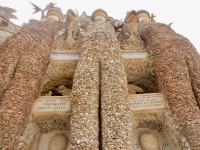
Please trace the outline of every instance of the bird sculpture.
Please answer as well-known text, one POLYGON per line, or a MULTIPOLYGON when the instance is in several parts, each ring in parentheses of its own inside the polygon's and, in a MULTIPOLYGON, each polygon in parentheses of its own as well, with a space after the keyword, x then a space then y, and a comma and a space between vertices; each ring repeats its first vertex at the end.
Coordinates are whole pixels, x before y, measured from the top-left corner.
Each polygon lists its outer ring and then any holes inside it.
POLYGON ((6 12, 9 20, 10 19, 18 19, 18 17, 12 14, 16 12, 18 12, 14 9, 9 7, 4 6, 2 7, 6 12))
POLYGON ((31 14, 39 13, 37 12, 41 11, 41 19, 45 18, 45 11, 49 10, 53 8, 55 8, 53 7, 57 4, 50 2, 52 3, 50 3, 47 5, 46 6, 44 9, 42 9, 33 3, 29 2, 29 3, 33 5, 35 7, 32 9, 36 10, 31 14))

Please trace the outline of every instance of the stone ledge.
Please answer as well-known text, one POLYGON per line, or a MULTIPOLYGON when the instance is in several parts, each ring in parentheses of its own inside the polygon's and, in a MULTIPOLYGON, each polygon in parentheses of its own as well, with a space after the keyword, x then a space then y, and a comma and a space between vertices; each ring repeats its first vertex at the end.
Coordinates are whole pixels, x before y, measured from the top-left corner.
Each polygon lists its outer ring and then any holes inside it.
MULTIPOLYGON (((57 54, 51 53, 50 56, 51 59, 55 59, 62 60, 60 59, 65 60, 78 60, 79 58, 79 54, 75 53, 77 54, 57 54)), ((129 52, 124 53, 126 52, 122 53, 122 57, 125 59, 135 59, 146 58, 148 56, 147 52, 131 52, 127 53, 129 52)))

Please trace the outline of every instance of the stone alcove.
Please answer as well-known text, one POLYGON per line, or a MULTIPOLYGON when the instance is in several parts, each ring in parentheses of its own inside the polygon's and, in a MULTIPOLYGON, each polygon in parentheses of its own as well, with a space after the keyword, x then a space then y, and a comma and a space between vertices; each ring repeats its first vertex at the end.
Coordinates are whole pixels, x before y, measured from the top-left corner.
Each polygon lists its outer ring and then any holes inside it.
POLYGON ((70 95, 72 86, 73 79, 73 75, 78 61, 76 60, 56 60, 50 59, 50 62, 47 68, 46 72, 42 86, 41 92, 41 96, 63 96, 70 95))

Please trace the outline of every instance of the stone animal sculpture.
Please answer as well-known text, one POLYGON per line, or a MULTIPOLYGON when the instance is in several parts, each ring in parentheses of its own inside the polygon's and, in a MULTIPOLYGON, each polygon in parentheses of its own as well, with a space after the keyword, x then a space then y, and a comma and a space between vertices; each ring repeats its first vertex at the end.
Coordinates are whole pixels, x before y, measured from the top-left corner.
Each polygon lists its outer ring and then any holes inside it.
POLYGON ((8 18, 8 20, 11 19, 18 19, 17 16, 13 15, 13 13, 18 12, 14 9, 9 7, 3 6, 4 7, 0 6, 0 9, 4 9, 5 10, 7 14, 6 18, 8 18))

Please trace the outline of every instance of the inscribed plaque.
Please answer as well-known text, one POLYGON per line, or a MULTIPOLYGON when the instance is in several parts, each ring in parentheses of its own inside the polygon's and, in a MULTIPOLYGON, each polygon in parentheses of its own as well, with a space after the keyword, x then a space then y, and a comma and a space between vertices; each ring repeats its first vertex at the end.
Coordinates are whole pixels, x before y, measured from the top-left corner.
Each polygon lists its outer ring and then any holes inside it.
POLYGON ((150 94, 137 94, 129 95, 129 99, 131 106, 131 110, 134 111, 146 110, 153 109, 161 109, 165 108, 165 104, 164 99, 162 94, 158 93, 152 93, 150 94))

